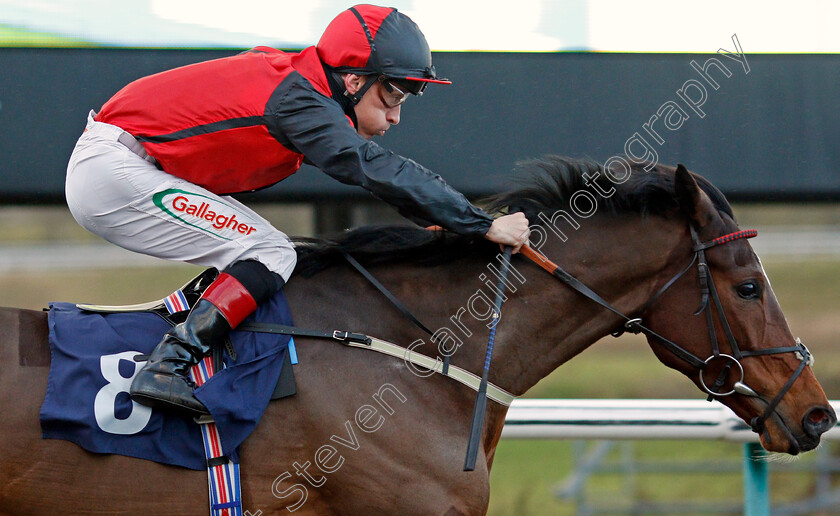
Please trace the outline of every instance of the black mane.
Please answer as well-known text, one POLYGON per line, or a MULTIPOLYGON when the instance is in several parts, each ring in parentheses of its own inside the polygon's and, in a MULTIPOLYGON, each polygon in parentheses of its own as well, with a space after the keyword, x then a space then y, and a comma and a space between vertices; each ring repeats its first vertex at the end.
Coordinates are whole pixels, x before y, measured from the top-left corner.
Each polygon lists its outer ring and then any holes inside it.
MULTIPOLYGON (((548 217, 559 210, 570 212, 569 199, 578 191, 585 190, 595 195, 598 203, 598 213, 616 216, 631 214, 643 216, 672 216, 679 208, 674 192, 674 168, 655 164, 647 171, 643 170, 651 164, 634 164, 629 178, 621 184, 614 184, 605 177, 603 166, 595 162, 551 155, 518 163, 516 169, 517 187, 495 195, 479 203, 490 213, 524 212, 532 224, 541 224, 539 214, 544 213, 548 217), (588 178, 599 177, 594 182, 605 192, 615 187, 615 193, 606 198, 586 183, 588 178)), ((342 253, 348 253, 365 265, 400 262, 441 263, 469 255, 491 252, 498 247, 482 238, 469 237, 411 226, 368 226, 346 231, 327 240, 295 239, 298 256, 297 273, 309 276, 342 259, 342 253)), ((699 186, 711 199, 717 209, 733 218, 731 206, 717 188, 701 176, 693 175, 699 186)))
MULTIPOLYGON (((523 211, 532 223, 538 222, 537 215, 541 212, 548 215, 559 210, 569 211, 569 200, 577 191, 586 190, 597 197, 599 214, 606 212, 613 215, 632 213, 644 216, 652 215, 667 216, 679 208, 674 193, 674 168, 651 163, 633 164, 630 177, 618 186, 606 178, 602 165, 592 161, 573 159, 552 155, 517 163, 515 178, 521 187, 489 197, 486 209, 491 212, 501 211, 510 206, 523 211), (602 191, 617 190, 608 199, 599 194, 595 188, 587 184, 587 176, 598 185, 602 191), (650 167, 650 171, 645 171, 645 167, 650 167)), ((704 178, 695 174, 693 176, 702 190, 709 196, 717 209, 733 217, 731 207, 721 192, 704 178)))

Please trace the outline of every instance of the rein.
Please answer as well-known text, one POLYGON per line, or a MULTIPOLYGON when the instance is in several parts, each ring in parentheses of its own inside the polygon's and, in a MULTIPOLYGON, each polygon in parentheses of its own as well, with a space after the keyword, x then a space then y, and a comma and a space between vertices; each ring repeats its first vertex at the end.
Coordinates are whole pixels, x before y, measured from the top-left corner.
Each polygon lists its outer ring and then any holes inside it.
POLYGON ((736 393, 756 398, 767 405, 763 413, 751 420, 750 426, 757 433, 761 433, 767 419, 773 415, 777 406, 807 365, 813 364, 813 358, 805 345, 797 338, 795 346, 790 346, 741 351, 727 320, 706 259, 704 250, 740 239, 756 237, 758 231, 746 230, 730 233, 701 243, 694 227, 690 226, 693 245, 693 255, 690 263, 667 282, 643 307, 639 313, 643 314, 681 277, 697 264, 702 297, 700 307, 693 315, 705 314, 713 354, 704 360, 670 340, 660 335, 644 325, 641 317, 632 318, 620 311, 591 289, 540 253, 525 245, 520 249, 520 253, 553 276, 581 294, 624 319, 623 327, 612 335, 617 336, 626 330, 636 334, 643 333, 654 340, 676 356, 698 370, 701 385, 709 395, 708 400, 731 395, 736 393), (795 352, 801 363, 776 396, 769 403, 744 383, 744 371, 741 361, 745 357, 795 352), (721 353, 715 329, 713 309, 717 311, 719 319, 729 342, 732 355, 721 353), (707 386, 703 374, 710 362, 724 359, 725 363, 713 385, 707 386), (740 378, 729 392, 720 392, 733 366, 739 371, 740 378))

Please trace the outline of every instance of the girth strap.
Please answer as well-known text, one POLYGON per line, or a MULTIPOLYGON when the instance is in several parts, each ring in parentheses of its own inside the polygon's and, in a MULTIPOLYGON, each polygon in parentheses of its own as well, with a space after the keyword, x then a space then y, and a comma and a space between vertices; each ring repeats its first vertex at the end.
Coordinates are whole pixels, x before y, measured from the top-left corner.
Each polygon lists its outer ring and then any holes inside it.
MULTIPOLYGON (((371 350, 402 359, 415 365, 443 375, 443 364, 439 358, 434 359, 387 341, 361 334, 341 331, 328 332, 313 330, 308 330, 277 324, 266 323, 244 322, 237 327, 236 331, 242 330, 269 333, 286 334, 294 331, 293 335, 333 339, 351 347, 371 350), (335 332, 342 336, 346 333, 354 338, 338 338, 334 337, 335 332)), ((474 374, 456 366, 450 365, 447 376, 469 387, 478 392, 481 382, 481 378, 474 374)), ((504 406, 510 406, 516 396, 493 384, 487 383, 487 397, 504 406)))
POLYGON ((264 333, 285 334, 295 336, 330 339, 338 341, 346 341, 366 344, 370 344, 370 339, 367 335, 340 330, 326 331, 300 328, 293 326, 269 323, 253 322, 244 322, 237 326, 236 331, 251 331, 264 333))

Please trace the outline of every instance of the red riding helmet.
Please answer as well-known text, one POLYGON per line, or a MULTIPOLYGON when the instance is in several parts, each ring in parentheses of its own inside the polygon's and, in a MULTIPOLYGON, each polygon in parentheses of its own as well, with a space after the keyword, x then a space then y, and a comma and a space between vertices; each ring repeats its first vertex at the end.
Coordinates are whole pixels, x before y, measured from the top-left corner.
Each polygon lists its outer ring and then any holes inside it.
POLYGON ((316 46, 319 57, 325 64, 336 72, 360 75, 376 75, 399 81, 410 89, 411 93, 420 96, 428 83, 451 84, 449 80, 437 77, 427 41, 417 25, 408 17, 395 9, 370 5, 357 5, 339 14, 328 26, 316 46))

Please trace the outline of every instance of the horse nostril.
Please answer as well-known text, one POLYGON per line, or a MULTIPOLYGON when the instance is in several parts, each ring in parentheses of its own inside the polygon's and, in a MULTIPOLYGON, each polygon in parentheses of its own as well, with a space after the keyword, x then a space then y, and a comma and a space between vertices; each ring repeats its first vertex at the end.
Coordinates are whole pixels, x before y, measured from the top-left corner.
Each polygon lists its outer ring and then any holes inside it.
POLYGON ((806 413, 803 419, 803 429, 809 436, 818 437, 825 432, 832 428, 837 422, 836 416, 833 410, 818 407, 814 407, 806 413))

